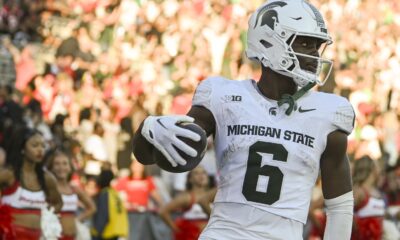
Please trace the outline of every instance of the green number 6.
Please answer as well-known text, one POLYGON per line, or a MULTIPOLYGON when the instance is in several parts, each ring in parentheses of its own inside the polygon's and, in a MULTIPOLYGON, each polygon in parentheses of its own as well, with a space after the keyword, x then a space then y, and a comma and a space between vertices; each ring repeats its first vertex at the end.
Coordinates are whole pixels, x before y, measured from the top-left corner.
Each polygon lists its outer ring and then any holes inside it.
POLYGON ((272 154, 273 160, 287 162, 288 152, 282 144, 259 141, 250 146, 246 172, 243 184, 242 193, 248 202, 249 201, 270 205, 278 201, 280 197, 283 179, 283 173, 278 167, 269 165, 262 166, 262 157, 260 153, 265 153, 272 154), (260 175, 269 177, 267 188, 265 192, 256 191, 258 180, 260 175))

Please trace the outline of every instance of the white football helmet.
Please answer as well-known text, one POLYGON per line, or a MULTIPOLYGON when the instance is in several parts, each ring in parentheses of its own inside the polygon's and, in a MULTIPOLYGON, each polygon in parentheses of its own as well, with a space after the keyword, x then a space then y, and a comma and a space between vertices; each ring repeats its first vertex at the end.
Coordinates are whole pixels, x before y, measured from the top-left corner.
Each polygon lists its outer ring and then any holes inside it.
POLYGON ((265 66, 281 74, 291 77, 299 87, 303 87, 309 83, 316 83, 322 86, 332 70, 332 61, 321 57, 326 45, 333 43, 329 35, 323 18, 319 11, 312 5, 304 0, 270 0, 257 9, 250 18, 248 23, 247 44, 246 54, 249 59, 259 61, 265 66), (319 56, 314 56, 295 52, 292 48, 292 45, 297 36, 305 36, 318 38, 324 43, 320 50, 319 56), (298 57, 311 58, 318 62, 317 70, 314 72, 301 69, 298 57), (319 77, 323 66, 328 68, 328 73, 323 80, 319 77))

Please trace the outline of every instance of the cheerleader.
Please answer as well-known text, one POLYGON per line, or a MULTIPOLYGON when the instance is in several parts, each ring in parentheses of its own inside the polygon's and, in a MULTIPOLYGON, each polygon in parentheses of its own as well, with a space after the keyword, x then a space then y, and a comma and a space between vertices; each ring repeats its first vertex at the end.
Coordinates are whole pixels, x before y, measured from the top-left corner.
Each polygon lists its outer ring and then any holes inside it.
MULTIPOLYGON (((41 212, 47 208, 53 208, 55 212, 59 212, 62 206, 62 199, 57 187, 55 177, 43 168, 43 162, 45 147, 45 140, 40 132, 20 126, 14 126, 14 132, 9 138, 5 147, 6 151, 6 165, 0 169, 1 204, 8 206, 10 210, 11 226, 13 238, 8 239, 29 240, 39 240, 40 236, 49 233, 49 228, 54 228, 54 224, 41 225, 41 212)), ((59 235, 55 231, 54 235, 59 235)))
POLYGON ((46 167, 53 173, 57 180, 57 185, 58 189, 61 194, 63 202, 64 203, 60 213, 61 217, 60 219, 62 228, 62 236, 59 240, 74 240, 77 233, 77 225, 86 220, 90 219, 93 214, 95 213, 96 209, 94 201, 83 191, 70 183, 71 177, 72 179, 73 169, 72 162, 66 153, 57 149, 49 153, 46 158, 46 167), (83 211, 78 215, 79 202, 83 204, 83 211))
POLYGON ((159 214, 165 223, 173 230, 174 234, 175 240, 197 240, 201 232, 208 222, 208 215, 203 211, 202 207, 198 204, 198 200, 204 197, 209 189, 209 179, 206 171, 201 165, 190 171, 187 177, 186 189, 187 190, 177 196, 161 209, 159 214), (171 216, 172 212, 179 211, 179 210, 183 212, 181 216, 174 221, 171 216))

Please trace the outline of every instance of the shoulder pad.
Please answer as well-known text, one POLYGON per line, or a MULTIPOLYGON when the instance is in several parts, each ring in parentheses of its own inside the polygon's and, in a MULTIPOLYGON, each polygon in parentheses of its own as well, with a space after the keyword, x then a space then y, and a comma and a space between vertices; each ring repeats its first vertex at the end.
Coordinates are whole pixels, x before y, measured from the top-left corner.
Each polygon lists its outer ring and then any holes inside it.
POLYGON ((343 131, 349 134, 351 133, 354 127, 355 118, 355 114, 354 110, 352 106, 347 99, 346 99, 342 97, 338 97, 336 101, 337 101, 337 104, 333 105, 336 106, 332 110, 333 115, 332 116, 331 120, 333 125, 338 129, 343 131))
POLYGON ((224 83, 225 79, 221 77, 210 77, 200 82, 195 91, 192 101, 192 105, 195 106, 202 106, 211 109, 211 96, 213 92, 213 86, 217 85, 220 86, 219 84, 224 83))

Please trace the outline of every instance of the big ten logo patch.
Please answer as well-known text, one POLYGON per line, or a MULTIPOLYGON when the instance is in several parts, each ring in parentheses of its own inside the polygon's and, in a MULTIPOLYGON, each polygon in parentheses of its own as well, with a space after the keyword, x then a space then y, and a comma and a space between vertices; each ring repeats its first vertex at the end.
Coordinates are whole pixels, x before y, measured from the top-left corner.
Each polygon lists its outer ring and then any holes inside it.
POLYGON ((225 103, 226 102, 241 102, 242 100, 242 96, 238 95, 225 95, 223 99, 225 103))

